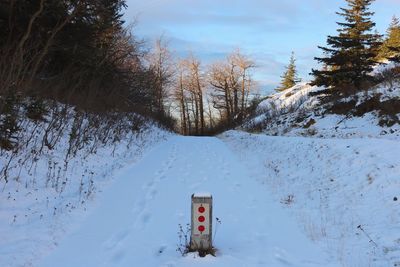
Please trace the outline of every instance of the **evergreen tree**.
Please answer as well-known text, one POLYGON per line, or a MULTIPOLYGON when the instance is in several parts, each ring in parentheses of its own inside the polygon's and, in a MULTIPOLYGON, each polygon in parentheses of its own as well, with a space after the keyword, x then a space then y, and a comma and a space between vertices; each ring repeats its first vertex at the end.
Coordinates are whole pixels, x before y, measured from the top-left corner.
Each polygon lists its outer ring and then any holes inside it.
POLYGON ((274 89, 279 92, 283 91, 292 87, 297 83, 301 81, 300 80, 297 76, 297 72, 295 63, 296 61, 295 57, 294 52, 292 52, 289 64, 286 68, 286 69, 285 73, 281 76, 282 80, 280 85, 278 88, 274 89))
POLYGON ((390 61, 400 64, 400 47, 395 48, 391 47, 390 50, 394 53, 396 54, 394 56, 390 58, 390 61))
POLYGON ((396 54, 396 49, 400 47, 400 20, 395 16, 393 16, 391 23, 387 31, 387 37, 384 41, 381 47, 379 52, 378 59, 389 59, 393 57, 398 56, 398 51, 396 54))
POLYGON ((346 0, 348 4, 348 8, 341 8, 341 12, 336 13, 344 18, 346 22, 336 22, 341 28, 337 30, 338 36, 328 36, 327 41, 328 47, 319 47, 327 57, 316 57, 315 59, 327 67, 323 70, 312 70, 312 75, 316 77, 312 84, 331 87, 335 92, 348 93, 347 89, 360 90, 363 82, 373 80, 373 77, 369 75, 373 68, 378 51, 380 35, 372 32, 376 24, 370 19, 374 13, 369 11, 369 7, 374 0, 346 0))

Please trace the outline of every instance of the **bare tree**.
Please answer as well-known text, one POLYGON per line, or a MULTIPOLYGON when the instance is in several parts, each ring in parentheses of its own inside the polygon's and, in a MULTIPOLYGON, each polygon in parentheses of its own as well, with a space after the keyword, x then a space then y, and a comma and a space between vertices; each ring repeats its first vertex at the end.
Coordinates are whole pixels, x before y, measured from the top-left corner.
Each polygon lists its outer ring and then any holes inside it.
POLYGON ((193 93, 196 104, 196 120, 198 123, 197 128, 200 128, 200 131, 196 134, 204 134, 205 127, 204 110, 204 102, 203 95, 204 85, 200 67, 201 65, 200 61, 197 59, 192 55, 189 59, 188 63, 189 63, 190 72, 191 76, 191 90, 193 93))
POLYGON ((185 135, 189 134, 188 130, 187 126, 190 122, 187 117, 188 116, 187 112, 187 108, 185 95, 184 80, 185 70, 184 65, 185 65, 183 61, 182 61, 178 63, 177 68, 177 79, 175 87, 174 95, 176 100, 179 104, 180 113, 181 121, 181 133, 185 135))
POLYGON ((154 49, 149 55, 149 61, 151 69, 153 70, 156 76, 155 86, 154 91, 155 89, 156 106, 159 112, 164 112, 164 104, 168 93, 167 89, 172 81, 173 74, 173 68, 172 55, 168 48, 168 45, 163 36, 162 36, 156 40, 154 49))
POLYGON ((254 62, 246 56, 242 54, 238 50, 228 56, 226 61, 213 64, 209 70, 209 82, 214 90, 212 94, 213 98, 213 106, 218 110, 224 110, 226 119, 229 125, 235 120, 242 120, 248 104, 248 100, 252 87, 250 70, 255 67, 254 62))
POLYGON ((200 61, 192 55, 179 63, 176 79, 175 92, 175 100, 180 111, 181 128, 182 134, 198 134, 202 135, 216 127, 224 127, 231 125, 243 119, 248 107, 249 98, 253 89, 253 81, 251 75, 251 69, 255 67, 254 62, 248 57, 242 54, 237 50, 231 54, 223 61, 217 62, 212 64, 208 67, 206 73, 202 70, 200 61))
POLYGON ((229 82, 229 73, 230 69, 228 65, 224 62, 218 62, 220 63, 215 63, 210 66, 209 73, 209 82, 213 89, 212 97, 213 107, 221 112, 219 113, 224 115, 229 124, 232 120, 233 108, 233 104, 230 85, 229 82), (225 114, 220 111, 225 110, 225 114))
POLYGON ((234 63, 239 69, 239 71, 241 78, 241 105, 240 109, 242 114, 244 112, 247 105, 248 97, 251 90, 251 77, 250 70, 254 68, 255 68, 255 64, 253 60, 252 60, 248 57, 242 54, 241 53, 239 49, 238 49, 231 55, 231 59, 234 63))

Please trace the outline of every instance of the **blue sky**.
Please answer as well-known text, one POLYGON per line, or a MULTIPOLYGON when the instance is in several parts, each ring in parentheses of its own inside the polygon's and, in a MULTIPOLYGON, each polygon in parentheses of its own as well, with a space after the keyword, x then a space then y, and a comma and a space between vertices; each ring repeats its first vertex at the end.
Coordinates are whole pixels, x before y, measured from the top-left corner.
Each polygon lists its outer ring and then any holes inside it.
MULTIPOLYGON (((178 56, 183 57, 191 52, 202 60, 205 65, 215 60, 222 59, 234 49, 239 48, 254 59, 258 66, 255 72, 255 77, 264 88, 270 89, 277 85, 289 59, 291 51, 296 52, 298 71, 302 79, 309 79, 308 73, 316 64, 312 57, 320 55, 317 45, 325 45, 327 34, 335 34, 337 26, 335 22, 342 19, 334 13, 346 5, 345 0, 147 0, 127 0, 128 8, 125 12, 125 19, 128 23, 137 19, 136 35, 150 42, 159 36, 164 35, 169 42, 170 49, 178 56)), ((400 0, 376 0, 370 9, 376 13, 374 19, 377 24, 377 28, 381 33, 385 31, 393 15, 400 16, 400 0)))

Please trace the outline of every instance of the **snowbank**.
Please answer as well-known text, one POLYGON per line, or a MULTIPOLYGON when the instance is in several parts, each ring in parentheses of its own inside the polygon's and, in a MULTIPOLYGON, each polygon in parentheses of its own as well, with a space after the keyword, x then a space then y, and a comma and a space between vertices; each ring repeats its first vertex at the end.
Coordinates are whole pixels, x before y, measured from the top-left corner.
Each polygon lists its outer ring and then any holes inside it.
POLYGON ((95 148, 88 143, 86 147, 78 151, 75 156, 66 158, 68 148, 69 136, 72 122, 66 125, 62 132, 61 138, 52 149, 44 146, 42 156, 35 156, 42 140, 47 122, 39 125, 26 121, 26 127, 21 133, 29 137, 32 132, 32 138, 20 152, 14 155, 9 152, 3 151, 0 157, 0 170, 10 162, 8 173, 8 183, 4 183, 4 178, 0 184, 0 267, 37 266, 37 261, 57 246, 60 239, 82 222, 87 215, 87 210, 92 210, 93 200, 98 198, 104 188, 112 181, 113 173, 128 163, 132 163, 138 160, 142 154, 158 143, 166 139, 170 134, 147 122, 139 132, 127 134, 122 141, 104 145, 95 148))
POLYGON ((261 135, 255 135, 234 131, 230 131, 221 136, 251 172, 251 176, 264 184, 263 189, 274 197, 275 203, 280 203, 282 208, 291 212, 295 220, 303 229, 305 234, 344 266, 369 266, 376 267, 400 265, 400 182, 399 178, 400 168, 400 145, 399 141, 367 138, 359 139, 326 139, 295 137, 276 137, 261 135))

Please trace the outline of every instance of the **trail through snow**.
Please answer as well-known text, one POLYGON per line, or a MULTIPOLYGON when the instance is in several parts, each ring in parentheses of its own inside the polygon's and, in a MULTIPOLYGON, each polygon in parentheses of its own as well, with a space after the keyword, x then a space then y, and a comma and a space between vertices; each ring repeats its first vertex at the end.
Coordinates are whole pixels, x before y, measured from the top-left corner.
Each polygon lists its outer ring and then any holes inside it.
POLYGON ((250 266, 338 266, 319 248, 307 238, 286 210, 277 204, 256 179, 251 178, 248 170, 223 142, 217 138, 183 137, 176 136, 154 149, 136 164, 127 166, 118 173, 112 185, 99 196, 91 213, 80 227, 63 239, 55 250, 50 252, 39 266, 44 267, 65 267, 136 266, 147 267, 166 266, 170 267, 209 266, 229 267, 250 266), (178 242, 178 224, 185 225, 190 222, 190 195, 196 192, 212 192, 214 200, 214 216, 220 218, 221 224, 214 224, 217 230, 213 245, 218 249, 217 257, 209 256, 201 258, 194 254, 182 256, 176 251, 178 242))

